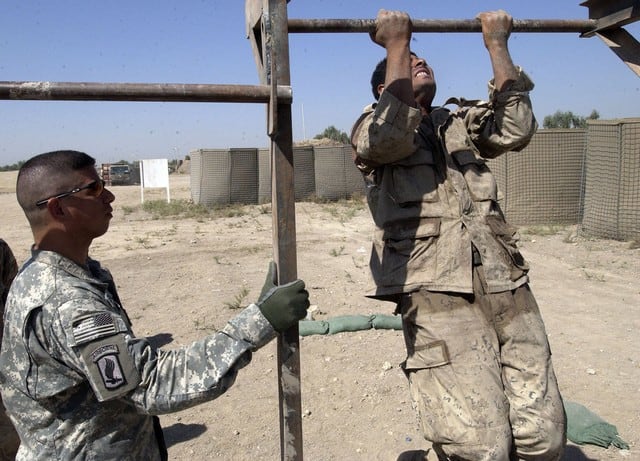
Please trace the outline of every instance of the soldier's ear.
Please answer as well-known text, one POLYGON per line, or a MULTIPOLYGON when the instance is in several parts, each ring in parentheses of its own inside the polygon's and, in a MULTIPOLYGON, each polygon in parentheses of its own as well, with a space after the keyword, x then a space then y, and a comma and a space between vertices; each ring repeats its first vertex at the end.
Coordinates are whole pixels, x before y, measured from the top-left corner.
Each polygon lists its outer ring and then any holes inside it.
POLYGON ((385 87, 384 84, 379 84, 377 87, 378 96, 379 95, 381 95, 384 90, 385 87))
POLYGON ((53 218, 57 220, 64 216, 65 213, 60 204, 60 200, 56 198, 52 198, 47 201, 46 207, 49 213, 53 218))

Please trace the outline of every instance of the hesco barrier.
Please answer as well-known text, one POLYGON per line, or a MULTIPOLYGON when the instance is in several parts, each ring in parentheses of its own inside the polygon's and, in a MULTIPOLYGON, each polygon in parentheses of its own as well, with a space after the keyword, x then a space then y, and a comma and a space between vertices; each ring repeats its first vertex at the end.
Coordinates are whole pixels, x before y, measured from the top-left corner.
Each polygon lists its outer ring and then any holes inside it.
MULTIPOLYGON (((313 153, 313 146, 301 146, 299 147, 293 147, 294 167, 294 193, 296 202, 311 198, 315 193, 315 179, 313 153)), ((266 203, 271 202, 271 158, 269 149, 263 148, 258 150, 259 160, 259 186, 258 203, 266 203)))
MULTIPOLYGON (((191 162, 191 196, 194 202, 206 205, 237 203, 267 203, 271 201, 271 174, 269 149, 198 149, 190 152, 191 162)), ((361 175, 353 165, 350 146, 300 146, 293 148, 295 200, 300 201, 317 197, 329 200, 335 200, 349 197, 354 193, 364 193, 364 185, 361 175)))
POLYGON ((582 232, 589 235, 620 240, 640 240, 640 118, 603 121, 588 121, 586 178, 584 200, 584 216, 582 222, 582 232))
POLYGON ((355 192, 359 192, 364 193, 364 183, 361 174, 355 167, 352 159, 351 150, 351 146, 318 146, 314 147, 315 166, 316 176, 316 195, 320 198, 331 200, 336 200, 348 198, 355 192))
POLYGON ((191 164, 191 193, 193 202, 207 206, 217 204, 240 203, 258 203, 258 149, 254 148, 246 149, 199 149, 190 152, 191 164))
POLYGON ((487 162, 494 174, 499 188, 499 203, 508 220, 512 223, 520 225, 549 224, 575 224, 580 222, 586 139, 586 130, 578 129, 539 130, 525 149, 520 152, 512 152, 487 162))
POLYGON ((299 201, 307 199, 311 197, 315 194, 316 182, 314 155, 314 148, 311 146, 301 146, 299 147, 293 147, 294 169, 294 186, 295 200, 299 201))
POLYGON ((268 148, 263 148, 258 150, 258 204, 270 203, 272 198, 271 195, 272 192, 271 187, 271 159, 268 148))
MULTIPOLYGON (((510 153, 488 161, 499 187, 499 202, 509 221, 517 225, 564 224, 581 224, 580 232, 591 236, 624 240, 640 239, 640 118, 605 121, 589 121, 587 130, 579 129, 539 130, 524 151, 510 153)), ((267 149, 200 149, 191 152, 191 190, 193 201, 207 205, 233 203, 265 203, 271 201, 270 155, 267 149)), ((306 146, 294 147, 294 175, 295 199, 300 201, 315 197, 332 200, 350 197, 353 193, 364 193, 363 179, 351 160, 351 146, 306 146)))

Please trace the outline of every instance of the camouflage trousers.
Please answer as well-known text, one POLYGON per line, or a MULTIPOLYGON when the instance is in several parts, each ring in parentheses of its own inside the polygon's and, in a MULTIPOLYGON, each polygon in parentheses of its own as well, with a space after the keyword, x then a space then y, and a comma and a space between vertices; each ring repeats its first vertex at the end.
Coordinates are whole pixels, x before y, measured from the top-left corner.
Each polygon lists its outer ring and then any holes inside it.
POLYGON ((566 418, 551 360, 551 355, 543 322, 536 301, 527 284, 508 292, 487 294, 482 265, 474 268, 474 295, 462 295, 421 291, 403 295, 398 306, 402 316, 407 355, 403 368, 409 381, 413 403, 417 411, 424 435, 442 459, 483 461, 530 460, 560 460, 566 441, 566 418))
POLYGON ((14 461, 17 452, 19 447, 20 441, 19 437, 14 427, 5 411, 5 409, 0 398, 0 461, 14 461))

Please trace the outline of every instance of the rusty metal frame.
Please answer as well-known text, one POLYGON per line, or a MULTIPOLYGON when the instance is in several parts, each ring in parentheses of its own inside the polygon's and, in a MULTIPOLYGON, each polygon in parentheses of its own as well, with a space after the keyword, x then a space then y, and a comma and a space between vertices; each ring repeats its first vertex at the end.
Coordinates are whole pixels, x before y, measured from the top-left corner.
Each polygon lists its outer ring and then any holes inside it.
POLYGON ((586 0, 580 5, 589 8, 589 18, 597 20, 597 27, 592 31, 582 34, 583 37, 590 37, 596 34, 636 75, 640 76, 640 43, 621 26, 640 20, 640 0, 586 0))
POLYGON ((267 103, 275 97, 284 102, 292 102, 292 89, 288 86, 273 88, 261 85, 235 85, 189 84, 135 83, 103 83, 81 82, 6 82, 0 82, 0 99, 11 100, 36 100, 113 101, 192 102, 218 102, 267 103))
MULTIPOLYGON (((576 33, 585 38, 599 36, 605 43, 636 75, 640 76, 640 43, 621 26, 640 20, 640 0, 587 0, 580 4, 589 9, 589 19, 581 20, 527 19, 513 19, 513 32, 524 33, 576 33)), ((368 33, 374 30, 375 21, 370 19, 289 19, 288 24, 288 33, 368 33)), ((438 33, 462 33, 481 32, 481 24, 476 20, 440 19, 434 20, 412 19, 412 32, 423 33, 427 32, 438 33)))
MULTIPOLYGON (((290 19, 288 23, 289 33, 353 33, 372 32, 375 27, 375 20, 369 19, 290 19)), ((563 33, 587 33, 597 28, 597 21, 592 19, 582 20, 557 20, 523 19, 513 21, 513 32, 538 33, 542 32, 563 33)), ((434 20, 422 19, 412 19, 412 32, 424 33, 428 32, 439 33, 458 33, 481 32, 481 25, 478 20, 438 19, 434 20)))
MULTIPOLYGON (((287 4, 287 0, 245 0, 246 31, 252 47, 261 83, 270 86, 273 94, 267 108, 268 114, 267 130, 271 138, 270 144, 274 259, 278 268, 278 283, 286 283, 296 279, 297 270, 295 221, 294 170, 291 102, 279 98, 275 89, 281 85, 290 86, 290 79, 287 4)), ((278 337, 277 347, 281 460, 303 460, 299 331, 296 325, 278 337)))

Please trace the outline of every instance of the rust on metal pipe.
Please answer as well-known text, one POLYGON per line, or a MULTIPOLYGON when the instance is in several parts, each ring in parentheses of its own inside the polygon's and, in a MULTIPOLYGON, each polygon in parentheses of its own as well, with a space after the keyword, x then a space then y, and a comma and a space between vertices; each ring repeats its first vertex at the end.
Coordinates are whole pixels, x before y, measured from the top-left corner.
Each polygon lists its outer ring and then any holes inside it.
MULTIPOLYGON (((0 99, 9 100, 49 100, 132 101, 165 102, 224 102, 247 103, 268 103, 271 95, 271 87, 266 85, 187 84, 151 83, 110 83, 27 81, 19 82, 5 81, 0 83, 0 99)), ((292 91, 290 86, 277 86, 277 93, 278 100, 291 103, 292 99, 292 91)))
MULTIPOLYGON (((374 30, 376 20, 366 19, 288 19, 288 33, 360 33, 364 32, 368 33, 374 30)), ((560 32, 567 33, 585 33, 594 30, 597 24, 597 20, 566 20, 544 19, 526 19, 518 20, 514 19, 512 32, 528 32, 532 33, 547 32, 556 33, 560 32)), ((412 19, 413 32, 481 32, 481 22, 475 19, 468 20, 446 19, 412 19)))

